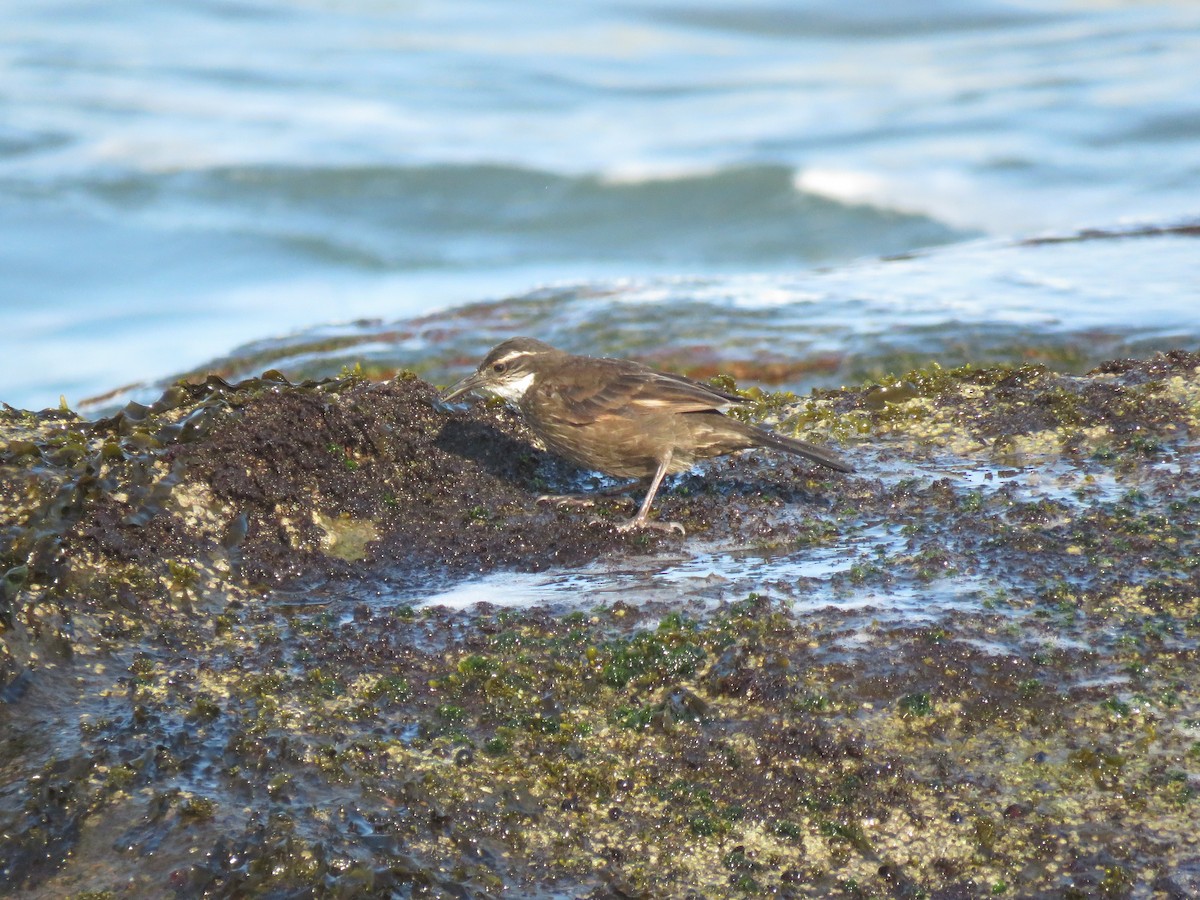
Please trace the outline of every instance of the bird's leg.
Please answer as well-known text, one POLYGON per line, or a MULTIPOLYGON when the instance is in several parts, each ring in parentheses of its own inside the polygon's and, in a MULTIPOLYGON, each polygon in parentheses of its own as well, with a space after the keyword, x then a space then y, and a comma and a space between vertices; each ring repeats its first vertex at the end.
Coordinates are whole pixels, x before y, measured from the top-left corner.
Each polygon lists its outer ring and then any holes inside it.
POLYGON ((644 482, 641 480, 636 480, 627 483, 621 484, 582 494, 550 495, 542 495, 537 498, 536 503, 548 503, 560 508, 565 507, 577 508, 594 506, 597 498, 608 498, 625 494, 644 482))
POLYGON ((637 514, 629 521, 617 526, 617 530, 622 532, 643 528, 664 531, 675 531, 682 535, 686 534, 682 525, 675 522, 655 522, 649 521, 648 516, 654 499, 663 479, 667 473, 673 454, 673 450, 668 449, 664 456, 659 462, 659 466, 651 482, 646 496, 637 514))

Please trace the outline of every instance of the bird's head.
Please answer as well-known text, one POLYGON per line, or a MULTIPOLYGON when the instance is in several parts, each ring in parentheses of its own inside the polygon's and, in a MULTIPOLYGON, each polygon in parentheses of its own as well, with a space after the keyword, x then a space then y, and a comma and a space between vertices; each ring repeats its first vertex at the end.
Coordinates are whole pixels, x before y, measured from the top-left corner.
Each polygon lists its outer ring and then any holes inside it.
POLYGON ((449 401, 473 391, 480 391, 498 396, 510 403, 518 403, 535 380, 539 363, 552 356, 563 355, 560 351, 543 342, 531 338, 517 337, 503 342, 492 349, 480 364, 475 372, 451 386, 443 392, 442 399, 449 401))

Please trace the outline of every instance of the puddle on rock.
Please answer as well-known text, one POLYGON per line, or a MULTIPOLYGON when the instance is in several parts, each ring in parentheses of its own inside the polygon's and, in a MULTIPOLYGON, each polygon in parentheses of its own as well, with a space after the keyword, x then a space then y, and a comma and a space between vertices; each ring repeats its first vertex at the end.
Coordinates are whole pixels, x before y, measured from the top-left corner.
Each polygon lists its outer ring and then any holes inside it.
POLYGON ((601 561, 580 569, 534 573, 496 573, 454 585, 445 591, 421 597, 410 592, 380 596, 374 603, 381 608, 407 604, 419 609, 435 607, 464 610, 479 604, 511 609, 543 607, 560 614, 598 609, 619 602, 636 605, 675 603, 686 609, 708 611, 764 591, 784 599, 797 616, 829 609, 870 613, 872 620, 892 622, 931 622, 954 611, 978 612, 997 587, 995 580, 971 575, 950 576, 916 584, 894 584, 887 587, 859 586, 844 577, 902 550, 908 539, 892 526, 883 525, 859 530, 851 538, 829 545, 770 552, 754 548, 728 548, 696 542, 687 544, 688 553, 622 561, 618 566, 601 561))

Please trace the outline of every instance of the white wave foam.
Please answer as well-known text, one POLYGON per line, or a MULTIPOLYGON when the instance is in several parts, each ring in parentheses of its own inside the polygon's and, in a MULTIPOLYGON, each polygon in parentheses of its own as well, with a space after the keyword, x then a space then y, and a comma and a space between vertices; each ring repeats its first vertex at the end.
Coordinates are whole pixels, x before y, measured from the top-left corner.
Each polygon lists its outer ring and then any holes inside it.
POLYGON ((966 231, 994 232, 998 223, 1004 228, 1011 226, 1013 231, 1028 230, 1029 212, 1026 203, 1010 217, 997 207, 999 198, 990 193, 987 198, 979 197, 979 185, 972 182, 962 171, 898 171, 887 176, 876 172, 847 168, 814 166, 798 170, 793 177, 793 186, 798 191, 844 204, 864 206, 906 215, 920 215, 966 231), (985 213, 976 215, 975 209, 985 213))
POLYGON ((794 175, 793 182, 796 189, 802 192, 849 204, 878 206, 883 198, 889 193, 887 181, 877 174, 846 169, 814 167, 800 170, 794 175))

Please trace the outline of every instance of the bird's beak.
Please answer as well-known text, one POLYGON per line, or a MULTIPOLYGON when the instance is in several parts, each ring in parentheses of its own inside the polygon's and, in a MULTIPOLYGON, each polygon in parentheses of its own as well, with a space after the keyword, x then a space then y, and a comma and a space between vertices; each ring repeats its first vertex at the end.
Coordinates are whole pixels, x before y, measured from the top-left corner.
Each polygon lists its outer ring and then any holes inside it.
POLYGON ((451 386, 441 393, 441 399, 446 402, 451 401, 463 395, 483 387, 486 381, 485 377, 479 372, 474 372, 451 386))

